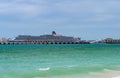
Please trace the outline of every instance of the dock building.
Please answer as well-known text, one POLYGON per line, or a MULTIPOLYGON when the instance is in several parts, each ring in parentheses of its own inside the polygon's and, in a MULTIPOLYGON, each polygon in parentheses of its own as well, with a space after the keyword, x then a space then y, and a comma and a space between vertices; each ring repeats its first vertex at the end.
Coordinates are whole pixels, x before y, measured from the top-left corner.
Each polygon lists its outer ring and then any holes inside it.
POLYGON ((105 40, 104 38, 104 43, 111 44, 120 44, 120 39, 118 39, 106 38, 105 40))

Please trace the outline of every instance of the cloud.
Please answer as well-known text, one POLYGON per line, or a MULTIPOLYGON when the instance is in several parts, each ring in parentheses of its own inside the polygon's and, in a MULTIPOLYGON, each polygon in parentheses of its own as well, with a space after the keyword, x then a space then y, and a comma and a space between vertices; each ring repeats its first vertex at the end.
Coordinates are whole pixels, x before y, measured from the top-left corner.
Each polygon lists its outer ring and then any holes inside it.
POLYGON ((103 15, 104 16, 107 18, 107 17, 112 19, 114 17, 115 13, 120 13, 119 9, 119 5, 120 1, 116 0, 73 0, 75 1, 71 0, 64 0, 60 1, 54 0, 11 0, 9 1, 4 2, 6 1, 4 1, 0 2, 0 14, 14 14, 12 15, 17 14, 21 17, 21 15, 31 17, 42 16, 44 15, 50 17, 49 15, 54 16, 58 16, 58 15, 62 17, 66 17, 66 18, 71 16, 72 17, 76 17, 81 18, 81 16, 85 16, 82 18, 89 18, 87 19, 91 18, 92 15, 94 19, 95 18, 99 18, 98 17, 103 15), (111 17, 108 17, 109 16, 111 17))
POLYGON ((33 1, 31 0, 30 0, 28 4, 26 1, 28 0, 14 0, 16 1, 6 2, 1 2, 0 5, 0 14, 3 15, 1 14, 6 15, 13 15, 22 16, 20 15, 25 16, 30 16, 28 17, 36 16, 42 14, 43 14, 47 11, 44 10, 46 10, 46 6, 42 5, 39 5, 30 3, 30 1, 33 1))
POLYGON ((119 23, 118 21, 120 17, 119 15, 120 11, 120 1, 118 0, 7 0, 5 1, 0 1, 0 13, 1 17, 3 15, 13 18, 11 20, 15 17, 18 17, 13 20, 15 23, 16 21, 16 19, 21 19, 19 23, 21 23, 21 21, 24 25, 25 21, 27 25, 34 23, 32 24, 43 25, 57 25, 56 27, 60 26, 64 26, 64 27, 68 28, 71 26, 75 26, 76 28, 85 27, 97 27, 108 26, 112 26, 112 24, 116 24, 116 26, 120 24, 119 23))

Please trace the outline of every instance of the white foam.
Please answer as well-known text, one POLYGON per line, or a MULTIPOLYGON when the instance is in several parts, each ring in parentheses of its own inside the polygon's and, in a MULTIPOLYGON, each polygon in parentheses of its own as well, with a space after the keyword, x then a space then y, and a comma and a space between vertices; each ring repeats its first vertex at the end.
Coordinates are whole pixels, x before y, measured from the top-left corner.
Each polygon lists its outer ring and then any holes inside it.
POLYGON ((51 69, 48 67, 46 68, 40 68, 37 70, 42 71, 46 71, 51 69))

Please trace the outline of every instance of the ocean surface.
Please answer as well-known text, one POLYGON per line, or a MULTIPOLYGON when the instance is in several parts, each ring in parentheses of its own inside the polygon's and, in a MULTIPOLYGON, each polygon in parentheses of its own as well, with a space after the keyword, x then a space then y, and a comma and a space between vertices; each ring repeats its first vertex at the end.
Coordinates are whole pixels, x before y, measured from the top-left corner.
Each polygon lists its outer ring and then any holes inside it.
POLYGON ((36 45, 38 44, 32 45, 27 45, 0 45, 0 78, 71 78, 88 78, 92 76, 92 75, 97 76, 94 78, 100 78, 98 73, 100 73, 108 71, 120 71, 120 44, 58 44, 36 45))

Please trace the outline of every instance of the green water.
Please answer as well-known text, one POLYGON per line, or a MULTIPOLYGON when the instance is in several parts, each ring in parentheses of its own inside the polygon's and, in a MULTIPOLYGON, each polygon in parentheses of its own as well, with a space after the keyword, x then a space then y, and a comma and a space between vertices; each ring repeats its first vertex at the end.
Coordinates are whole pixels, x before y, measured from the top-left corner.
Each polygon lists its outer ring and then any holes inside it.
POLYGON ((78 74, 82 76, 91 72, 99 72, 104 70, 105 69, 115 70, 119 70, 120 62, 120 45, 118 44, 71 44, 73 45, 68 44, 67 46, 67 44, 61 45, 63 44, 57 45, 59 44, 55 45, 56 44, 51 45, 47 44, 49 45, 0 45, 0 78, 51 78, 55 76, 65 76, 73 74, 78 74))

